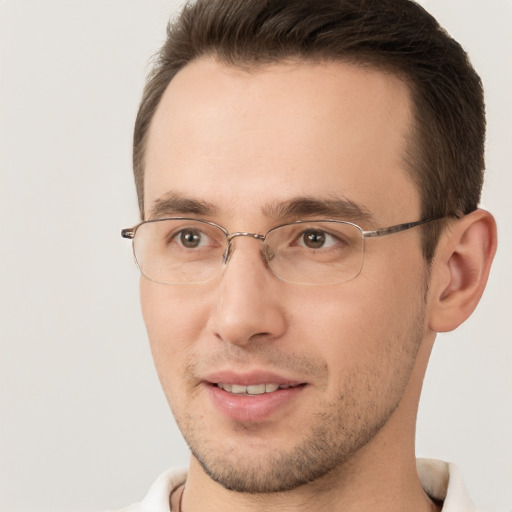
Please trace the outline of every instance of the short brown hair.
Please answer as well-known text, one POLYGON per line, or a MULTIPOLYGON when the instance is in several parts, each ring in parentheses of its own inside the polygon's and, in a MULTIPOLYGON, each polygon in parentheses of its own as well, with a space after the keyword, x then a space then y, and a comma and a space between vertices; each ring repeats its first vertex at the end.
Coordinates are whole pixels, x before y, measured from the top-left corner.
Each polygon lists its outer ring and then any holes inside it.
MULTIPOLYGON (((133 151, 133 166, 141 216, 144 212, 143 195, 144 153, 149 126, 165 89, 177 72, 194 59, 210 55, 227 64, 256 66, 289 59, 298 59, 321 62, 339 61, 372 67, 396 74, 409 85, 414 109, 414 125, 408 155, 411 175, 420 190, 422 218, 431 218, 473 211, 479 203, 483 180, 485 127, 485 113, 482 84, 462 47, 443 30, 434 18, 415 2, 408 0, 200 0, 185 5, 178 17, 168 25, 166 41, 158 54, 154 69, 148 78, 135 124, 133 151)), ((424 226, 423 251, 427 262, 432 259, 441 228, 438 222, 424 226)))

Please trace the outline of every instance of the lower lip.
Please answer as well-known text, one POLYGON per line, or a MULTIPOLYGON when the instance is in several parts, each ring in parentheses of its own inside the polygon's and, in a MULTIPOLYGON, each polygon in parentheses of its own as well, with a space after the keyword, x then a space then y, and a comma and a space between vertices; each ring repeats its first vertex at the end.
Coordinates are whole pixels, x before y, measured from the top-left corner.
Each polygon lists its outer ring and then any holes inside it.
POLYGON ((257 395, 234 394, 227 392, 215 385, 208 385, 208 389, 212 402, 221 413, 233 420, 241 422, 259 422, 268 419, 279 410, 286 406, 300 394, 304 390, 305 386, 301 385, 285 389, 280 389, 274 392, 257 395))

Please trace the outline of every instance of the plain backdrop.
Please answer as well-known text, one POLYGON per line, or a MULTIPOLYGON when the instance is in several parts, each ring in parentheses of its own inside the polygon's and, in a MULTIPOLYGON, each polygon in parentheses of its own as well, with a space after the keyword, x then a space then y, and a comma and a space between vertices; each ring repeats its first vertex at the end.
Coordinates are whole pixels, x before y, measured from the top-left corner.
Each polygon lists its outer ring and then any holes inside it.
MULTIPOLYGON (((188 453, 165 402, 152 365, 138 302, 138 274, 132 262, 129 242, 121 239, 119 229, 137 223, 136 199, 131 174, 131 142, 133 121, 151 57, 162 43, 168 18, 177 10, 178 2, 153 0, 0 0, 0 510, 5 511, 82 511, 115 508, 140 500, 156 476, 167 467, 187 465, 188 453)), ((439 336, 427 376, 420 408, 417 447, 418 455, 457 461, 477 506, 490 511, 512 511, 512 382, 511 169, 512 121, 512 2, 508 0, 435 0, 422 2, 468 50, 486 88, 488 113, 487 178, 483 206, 495 213, 500 231, 500 246, 486 294, 473 317, 456 332, 439 336)))

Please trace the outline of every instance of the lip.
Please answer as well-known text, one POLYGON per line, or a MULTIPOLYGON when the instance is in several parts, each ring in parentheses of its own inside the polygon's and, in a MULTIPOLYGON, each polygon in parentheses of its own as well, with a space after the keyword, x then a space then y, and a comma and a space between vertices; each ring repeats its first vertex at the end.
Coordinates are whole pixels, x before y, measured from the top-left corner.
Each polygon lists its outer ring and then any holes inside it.
POLYGON ((272 372, 258 371, 243 373, 228 371, 220 371, 208 375, 204 382, 210 398, 216 409, 224 416, 234 421, 248 423, 255 423, 271 419, 290 407, 295 400, 302 394, 307 386, 306 383, 285 377, 272 372), (217 386, 217 383, 236 384, 247 386, 264 383, 285 386, 294 386, 284 389, 280 389, 273 392, 256 395, 234 394, 228 392, 217 386))

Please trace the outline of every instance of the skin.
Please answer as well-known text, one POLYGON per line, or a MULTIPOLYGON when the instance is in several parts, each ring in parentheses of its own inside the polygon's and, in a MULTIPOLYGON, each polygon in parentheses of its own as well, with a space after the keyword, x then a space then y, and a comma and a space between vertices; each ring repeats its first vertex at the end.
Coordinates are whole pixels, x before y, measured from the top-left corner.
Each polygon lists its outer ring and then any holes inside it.
MULTIPOLYGON (((308 286, 285 283, 274 276, 263 261, 259 240, 238 237, 229 263, 220 277, 201 285, 163 285, 141 278, 141 301, 156 368, 170 406, 193 453, 182 506, 187 512, 243 510, 436 510, 435 506, 423 492, 415 469, 414 430, 421 385, 436 330, 448 330, 472 310, 484 286, 475 286, 464 313, 453 299, 451 317, 442 306, 467 283, 465 266, 450 259, 459 246, 442 241, 440 255, 429 275, 422 254, 418 228, 366 242, 364 267, 357 279, 337 285, 308 286), (237 372, 270 371, 304 384, 297 396, 262 421, 248 416, 246 421, 233 421, 214 407, 204 379, 217 369, 237 372)), ((320 64, 283 62, 248 71, 205 58, 187 65, 170 83, 154 116, 149 134, 145 166, 145 217, 150 219, 154 205, 171 195, 208 202, 216 208, 206 216, 170 208, 159 215, 185 215, 214 221, 230 231, 264 233, 279 223, 298 219, 269 215, 268 206, 302 196, 324 201, 338 195, 362 206, 370 215, 359 223, 366 230, 420 219, 419 194, 407 174, 406 153, 412 118, 408 87, 395 76, 340 63, 320 64)), ((492 221, 482 214, 478 219, 482 234, 473 236, 476 245, 492 231, 492 221)), ((459 232, 466 232, 471 223, 463 219, 459 232)), ((492 254, 492 239, 484 253, 492 254)), ((479 280, 487 279, 485 267, 479 280)))

